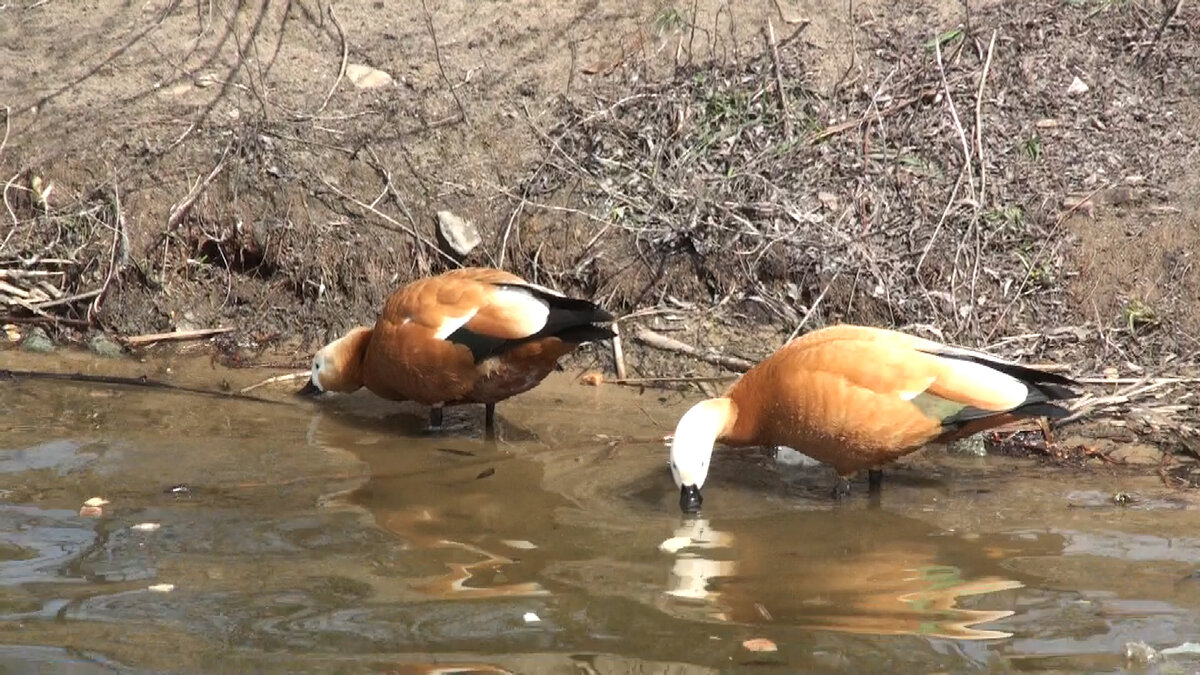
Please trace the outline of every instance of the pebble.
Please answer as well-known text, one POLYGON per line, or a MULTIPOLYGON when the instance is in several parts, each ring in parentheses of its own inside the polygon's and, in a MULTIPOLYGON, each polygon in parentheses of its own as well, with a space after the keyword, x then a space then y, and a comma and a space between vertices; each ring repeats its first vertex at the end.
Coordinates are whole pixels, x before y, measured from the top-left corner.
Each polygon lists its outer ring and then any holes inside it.
POLYGON ((124 351, 122 346, 104 333, 97 333, 90 338, 87 344, 89 351, 98 356, 105 358, 118 358, 123 355, 124 351))
POLYGON ((21 350, 34 353, 52 353, 55 349, 55 345, 49 336, 43 328, 36 326, 29 329, 26 334, 24 339, 21 343, 21 350))
POLYGON ((467 255, 482 242, 481 235, 475 225, 468 221, 447 210, 437 211, 438 230, 439 238, 444 248, 448 248, 450 252, 462 257, 467 255))
POLYGON ((948 444, 947 451, 952 454, 983 457, 988 455, 983 435, 981 434, 975 434, 964 438, 956 440, 948 444))
POLYGON ((387 86, 393 84, 393 78, 389 73, 363 64, 349 64, 346 68, 345 75, 355 87, 362 89, 371 89, 387 86))

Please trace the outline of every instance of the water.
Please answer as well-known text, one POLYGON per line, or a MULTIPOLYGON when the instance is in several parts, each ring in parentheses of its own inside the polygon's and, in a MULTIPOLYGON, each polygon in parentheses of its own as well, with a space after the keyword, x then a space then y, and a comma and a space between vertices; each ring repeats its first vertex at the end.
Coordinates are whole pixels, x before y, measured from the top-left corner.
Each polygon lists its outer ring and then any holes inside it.
MULTIPOLYGON (((1188 494, 1168 492, 1155 477, 1047 468, 1003 458, 953 458, 932 450, 887 473, 881 502, 872 506, 861 492, 836 507, 830 501, 831 471, 776 463, 768 451, 717 452, 701 519, 680 516, 662 439, 694 397, 582 385, 558 375, 541 388, 499 407, 501 440, 483 439, 481 408, 452 410, 446 434, 425 433, 425 410, 360 394, 315 403, 288 396, 295 384, 257 390, 280 404, 224 401, 187 394, 48 382, 0 382, 0 672, 461 672, 584 673, 1089 671, 1194 672, 1200 659, 1186 648, 1142 666, 1126 659, 1126 644, 1141 641, 1158 650, 1200 640, 1200 520, 1188 494), (80 516, 80 505, 93 496, 109 500, 99 517, 80 516), (743 641, 768 638, 779 651, 751 653, 743 641), (1112 503, 1117 491, 1139 495, 1131 507, 1112 503)), ((0 367, 145 374, 203 386, 243 386, 274 373, 216 370, 207 360, 179 358, 150 363, 99 363, 80 357, 44 359, 4 351, 0 367)))

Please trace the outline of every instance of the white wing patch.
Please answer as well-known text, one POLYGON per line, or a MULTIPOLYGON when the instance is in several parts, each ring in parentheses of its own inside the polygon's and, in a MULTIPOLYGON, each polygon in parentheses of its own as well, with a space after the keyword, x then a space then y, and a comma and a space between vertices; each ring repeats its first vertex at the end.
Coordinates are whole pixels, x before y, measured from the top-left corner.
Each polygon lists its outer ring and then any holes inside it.
POLYGON ((527 291, 515 288, 500 288, 495 291, 490 298, 489 305, 503 313, 513 330, 524 335, 532 335, 545 327, 550 311, 549 304, 533 295, 527 291))
POLYGON ((907 401, 911 401, 924 392, 935 382, 936 377, 930 376, 923 386, 915 390, 903 390, 897 393, 901 399, 907 401))
POLYGON ((977 392, 987 392, 987 398, 1003 402, 1004 408, 1014 408, 1022 404, 1029 395, 1029 389, 1024 383, 1014 377, 977 362, 948 358, 945 362, 952 367, 956 375, 971 383, 977 392))
POLYGON ((446 317, 435 333, 436 338, 444 340, 468 322, 474 317, 478 310, 473 310, 463 316, 459 317, 446 317))
POLYGON ((563 293, 534 283, 525 282, 521 285, 541 291, 547 294, 559 297, 566 297, 563 293))

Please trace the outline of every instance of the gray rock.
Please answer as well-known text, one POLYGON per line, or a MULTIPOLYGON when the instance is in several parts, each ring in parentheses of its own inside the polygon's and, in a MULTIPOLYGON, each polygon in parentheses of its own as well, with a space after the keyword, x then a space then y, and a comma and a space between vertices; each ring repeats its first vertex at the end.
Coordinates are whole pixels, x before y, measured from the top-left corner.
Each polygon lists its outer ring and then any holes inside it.
POLYGON ((463 258, 467 255, 483 241, 475 225, 451 212, 443 210, 437 213, 439 240, 443 247, 450 249, 446 251, 463 258))
POLYGON ((21 345, 21 350, 36 353, 52 353, 55 349, 55 344, 43 328, 34 326, 27 331, 21 345))
POLYGON ((981 434, 975 434, 965 438, 959 439, 948 444, 947 449, 949 453, 967 456, 976 456, 980 457, 987 456, 987 451, 983 435, 981 434))
POLYGON ((371 89, 387 86, 393 84, 393 78, 389 73, 363 64, 347 64, 345 75, 355 87, 362 89, 371 89))
POLYGON ((1107 457, 1115 461, 1131 465, 1156 465, 1162 463, 1162 451, 1157 447, 1145 444, 1135 444, 1122 445, 1107 453, 1107 457))
POLYGON ((89 339, 87 344, 89 351, 98 356, 105 358, 118 358, 122 356, 124 351, 122 346, 104 333, 97 333, 89 339))

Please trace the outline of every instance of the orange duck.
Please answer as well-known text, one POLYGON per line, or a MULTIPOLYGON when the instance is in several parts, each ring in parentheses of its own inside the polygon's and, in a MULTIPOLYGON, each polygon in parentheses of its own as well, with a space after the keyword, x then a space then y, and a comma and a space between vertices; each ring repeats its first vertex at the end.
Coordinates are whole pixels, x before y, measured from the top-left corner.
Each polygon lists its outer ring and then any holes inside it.
POLYGON ((880 467, 929 443, 944 443, 1023 418, 1067 416, 1068 411, 1052 402, 1078 396, 1066 386, 1078 384, 1069 378, 1005 361, 988 354, 947 345, 890 330, 840 324, 815 331, 790 342, 740 377, 723 396, 696 403, 678 422, 671 445, 670 468, 680 492, 680 508, 686 512, 698 511, 715 441, 729 446, 786 445, 833 467, 839 476, 834 498, 848 495, 850 477, 868 468, 870 492, 878 492, 882 478, 880 467))
POLYGON ((495 268, 463 268, 412 282, 391 294, 373 328, 359 326, 315 353, 309 382, 298 394, 313 395, 328 391, 350 393, 364 386, 380 397, 399 401, 412 400, 431 406, 430 426, 441 426, 443 405, 485 403, 485 427, 492 431, 496 403, 534 388, 556 367, 557 361, 582 343, 610 338, 614 333, 593 323, 613 321, 613 316, 590 301, 568 297, 495 268))

